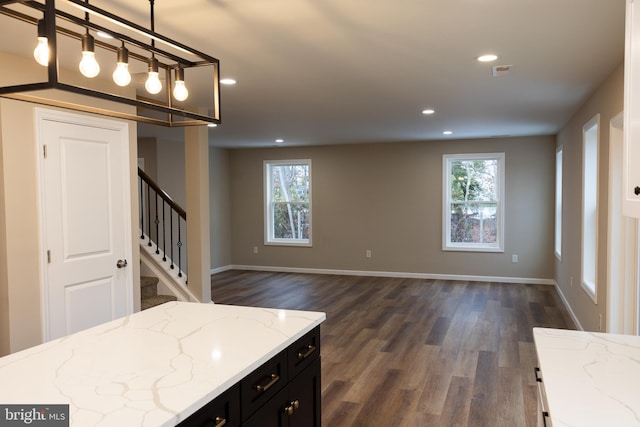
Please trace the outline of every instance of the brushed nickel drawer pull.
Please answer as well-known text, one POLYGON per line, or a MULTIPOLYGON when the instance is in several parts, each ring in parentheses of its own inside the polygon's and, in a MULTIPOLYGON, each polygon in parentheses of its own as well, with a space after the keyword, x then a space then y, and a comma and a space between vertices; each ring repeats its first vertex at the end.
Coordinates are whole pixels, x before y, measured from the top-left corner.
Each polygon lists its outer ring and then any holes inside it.
POLYGON ((276 374, 271 374, 269 382, 263 386, 264 385, 257 385, 256 388, 257 392, 261 393, 265 392, 270 388, 277 382, 279 381, 280 377, 276 374))
POLYGON ((225 425, 226 425, 226 419, 221 417, 216 417, 214 427, 221 427, 225 425))
POLYGON ((316 347, 311 345, 308 345, 307 347, 307 351, 304 353, 300 352, 297 354, 297 358, 301 360, 305 359, 311 355, 316 349, 316 347))
POLYGON ((298 400, 296 400, 289 403, 291 404, 283 409, 286 415, 290 416, 299 408, 299 404, 300 405, 298 400))

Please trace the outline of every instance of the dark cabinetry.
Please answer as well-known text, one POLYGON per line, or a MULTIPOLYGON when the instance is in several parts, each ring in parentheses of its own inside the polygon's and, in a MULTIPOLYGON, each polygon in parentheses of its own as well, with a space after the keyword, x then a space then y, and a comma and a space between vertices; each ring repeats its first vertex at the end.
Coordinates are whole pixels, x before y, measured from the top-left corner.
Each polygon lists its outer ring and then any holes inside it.
POLYGON ((318 326, 248 375, 239 382, 178 425, 182 427, 205 426, 282 427, 321 427, 321 389, 320 332, 318 326))

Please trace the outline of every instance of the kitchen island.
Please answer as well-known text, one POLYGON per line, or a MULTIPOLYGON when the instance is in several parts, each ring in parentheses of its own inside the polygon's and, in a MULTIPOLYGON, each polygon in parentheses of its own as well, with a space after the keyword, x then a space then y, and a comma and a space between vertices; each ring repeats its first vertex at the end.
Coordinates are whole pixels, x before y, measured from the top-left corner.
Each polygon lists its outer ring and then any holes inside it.
POLYGON ((640 426, 640 336, 623 335, 543 328, 533 328, 534 340, 539 362, 539 370, 536 374, 539 386, 539 426, 543 425, 556 427, 567 426, 587 427, 592 426, 640 426))
POLYGON ((266 363, 280 355, 319 326, 326 318, 325 313, 183 302, 170 302, 78 333, 0 358, 0 404, 69 404, 71 426, 174 426, 225 392, 266 363))

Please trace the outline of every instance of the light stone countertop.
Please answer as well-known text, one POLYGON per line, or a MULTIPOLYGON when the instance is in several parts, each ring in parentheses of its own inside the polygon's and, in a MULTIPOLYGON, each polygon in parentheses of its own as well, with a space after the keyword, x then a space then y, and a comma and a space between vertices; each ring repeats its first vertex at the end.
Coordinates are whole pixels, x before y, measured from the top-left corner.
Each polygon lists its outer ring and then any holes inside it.
POLYGON ((172 426, 187 417, 325 320, 325 313, 210 304, 170 302, 81 332, 0 358, 0 404, 70 404, 71 426, 172 426))
POLYGON ((534 328, 534 339, 547 398, 549 414, 554 427, 573 426, 587 427, 592 426, 640 426, 640 336, 621 335, 541 328, 534 328))

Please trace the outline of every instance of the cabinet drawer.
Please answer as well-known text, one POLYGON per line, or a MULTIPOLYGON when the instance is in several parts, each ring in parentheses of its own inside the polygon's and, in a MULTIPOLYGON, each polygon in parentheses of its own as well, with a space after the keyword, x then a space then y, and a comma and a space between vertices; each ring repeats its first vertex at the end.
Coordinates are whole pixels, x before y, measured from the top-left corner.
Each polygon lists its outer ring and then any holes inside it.
POLYGON ((288 348, 288 368, 289 378, 293 379, 297 374, 316 360, 320 354, 320 327, 318 326, 299 339, 288 348))
POLYGON ((240 382, 241 404, 242 419, 244 420, 248 417, 286 385, 288 381, 287 368, 287 349, 280 353, 258 368, 240 382))
POLYGON ((183 421, 177 427, 201 427, 205 426, 210 427, 222 426, 229 427, 235 427, 240 426, 240 385, 236 384, 183 421))

